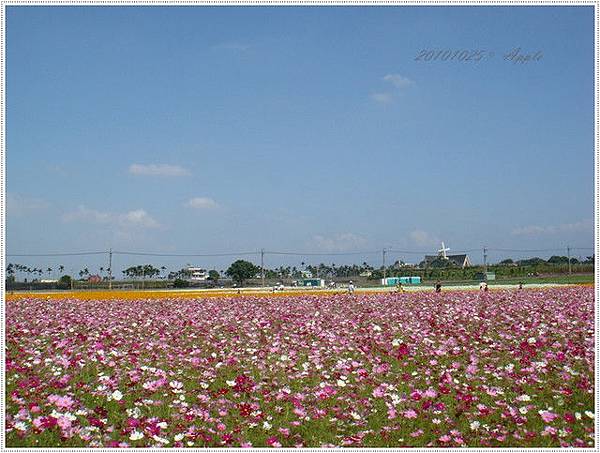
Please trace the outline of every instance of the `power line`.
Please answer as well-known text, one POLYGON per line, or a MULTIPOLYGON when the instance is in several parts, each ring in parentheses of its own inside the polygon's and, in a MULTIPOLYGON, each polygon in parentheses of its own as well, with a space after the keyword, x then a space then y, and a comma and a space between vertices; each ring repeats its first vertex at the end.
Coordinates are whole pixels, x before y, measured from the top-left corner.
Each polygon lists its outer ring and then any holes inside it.
POLYGON ((56 253, 34 254, 8 254, 5 256, 20 257, 44 257, 67 256, 75 256, 94 255, 98 255, 110 253, 107 251, 98 251, 96 252, 80 252, 60 253, 56 253))
POLYGON ((346 252, 291 252, 269 251, 265 251, 264 254, 281 255, 306 256, 337 256, 360 255, 378 254, 382 252, 379 250, 377 251, 368 251, 346 252))
MULTIPOLYGON (((58 253, 16 253, 6 254, 7 257, 50 257, 73 256, 102 255, 108 255, 113 254, 118 255, 141 256, 170 257, 220 257, 243 256, 258 256, 262 254, 292 256, 346 256, 369 255, 382 254, 381 250, 356 251, 340 252, 304 252, 282 251, 270 251, 266 250, 258 251, 233 252, 221 253, 170 253, 148 252, 122 251, 107 250, 106 251, 68 252, 58 253)), ((567 248, 531 249, 515 249, 493 248, 486 247, 487 251, 520 253, 549 252, 563 251, 567 248)), ((386 253, 392 253, 396 255, 403 254, 425 255, 435 253, 430 250, 402 250, 391 247, 386 249, 386 253)), ((461 254, 478 252, 482 249, 469 249, 465 250, 455 250, 453 254, 461 254)), ((594 250, 594 247, 569 247, 570 250, 594 250)))
POLYGON ((253 252, 225 253, 205 254, 170 254, 164 253, 142 252, 115 251, 114 251, 111 253, 120 255, 141 256, 173 257, 218 257, 237 256, 241 256, 258 255, 261 253, 257 251, 253 252))
MULTIPOLYGON (((425 255, 435 253, 430 250, 426 251, 412 251, 402 250, 391 248, 387 248, 387 252, 392 252, 396 254, 408 254, 425 255)), ((460 254, 478 252, 482 250, 480 249, 470 249, 468 250, 453 250, 453 254, 460 254)))
MULTIPOLYGON (((488 250, 498 251, 503 252, 549 252, 562 251, 566 250, 566 246, 561 248, 547 249, 502 249, 488 248, 488 250)), ((571 247, 571 250, 593 250, 593 248, 591 247, 583 247, 577 248, 571 247)))

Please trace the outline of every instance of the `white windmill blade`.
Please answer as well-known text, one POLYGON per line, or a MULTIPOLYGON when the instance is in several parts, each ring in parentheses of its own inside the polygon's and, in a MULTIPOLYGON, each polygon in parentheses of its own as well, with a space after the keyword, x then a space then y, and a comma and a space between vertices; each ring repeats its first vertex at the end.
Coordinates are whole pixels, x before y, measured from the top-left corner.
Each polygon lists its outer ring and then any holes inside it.
POLYGON ((442 247, 439 251, 438 249, 438 253, 441 253, 444 258, 447 258, 446 252, 451 250, 449 249, 451 248, 445 246, 444 242, 442 240, 442 247))

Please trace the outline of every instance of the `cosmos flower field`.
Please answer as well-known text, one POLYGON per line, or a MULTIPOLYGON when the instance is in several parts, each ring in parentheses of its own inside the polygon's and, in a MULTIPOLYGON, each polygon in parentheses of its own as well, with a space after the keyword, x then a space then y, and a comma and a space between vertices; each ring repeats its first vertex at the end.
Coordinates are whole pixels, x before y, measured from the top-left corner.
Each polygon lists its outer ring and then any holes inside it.
POLYGON ((6 302, 6 446, 157 447, 253 447, 552 446, 590 447, 594 445, 594 288, 588 286, 537 290, 349 295, 207 298, 140 298, 129 300, 94 300, 17 297, 6 302))

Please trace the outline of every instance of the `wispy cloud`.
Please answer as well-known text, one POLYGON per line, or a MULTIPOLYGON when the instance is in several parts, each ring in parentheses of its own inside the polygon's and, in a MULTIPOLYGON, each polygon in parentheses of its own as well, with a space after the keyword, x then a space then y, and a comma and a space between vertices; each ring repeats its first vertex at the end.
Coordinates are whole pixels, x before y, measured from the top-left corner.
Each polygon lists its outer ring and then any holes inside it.
POLYGON ((379 103, 385 104, 389 104, 393 101, 394 97, 392 93, 383 92, 381 93, 374 93, 370 95, 371 99, 379 103))
POLYGON ((594 227, 592 220, 583 220, 578 222, 563 224, 552 226, 546 226, 532 225, 515 228, 512 230, 511 234, 517 236, 533 236, 557 234, 561 233, 580 232, 592 232, 594 227))
POLYGON ((399 74, 387 74, 387 75, 383 77, 383 80, 392 84, 397 88, 404 88, 414 84, 414 81, 410 79, 399 74))
POLYGON ((6 193, 6 211, 8 216, 21 216, 31 212, 43 210, 50 207, 50 203, 40 198, 30 197, 12 193, 6 193))
POLYGON ((218 207, 218 205, 213 199, 206 197, 196 197, 191 199, 184 203, 185 207, 196 209, 210 209, 218 207))
POLYGON ((440 240, 435 236, 425 231, 421 230, 415 230, 408 234, 413 243, 419 246, 432 246, 440 243, 440 240))
POLYGON ((129 169, 129 173, 134 175, 155 176, 160 176, 175 177, 188 175, 191 173, 186 169, 178 165, 162 164, 137 164, 135 163, 130 165, 129 169))
POLYGON ((104 225, 112 225, 119 229, 156 229, 162 226, 144 210, 140 209, 133 210, 123 213, 103 212, 88 208, 84 206, 79 206, 77 210, 64 214, 62 218, 64 222, 83 222, 104 225))
POLYGON ((404 90, 408 87, 415 84, 415 82, 407 77, 400 75, 401 74, 389 73, 381 79, 394 87, 384 91, 371 93, 370 98, 374 101, 381 104, 391 104, 401 93, 404 90))
POLYGON ((366 238, 353 233, 342 233, 329 236, 315 235, 310 242, 310 246, 318 251, 333 252, 355 251, 360 248, 365 246, 367 242, 366 238))
POLYGON ((237 52, 244 52, 250 49, 251 46, 245 43, 234 41, 232 42, 225 42, 214 45, 211 49, 218 50, 225 50, 237 52))

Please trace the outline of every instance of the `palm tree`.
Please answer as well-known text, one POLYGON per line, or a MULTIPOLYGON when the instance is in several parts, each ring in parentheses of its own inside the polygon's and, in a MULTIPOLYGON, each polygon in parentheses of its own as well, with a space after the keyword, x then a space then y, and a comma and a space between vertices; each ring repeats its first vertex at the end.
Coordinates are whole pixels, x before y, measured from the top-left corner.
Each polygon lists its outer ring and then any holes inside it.
POLYGON ((83 270, 79 271, 79 275, 82 280, 84 278, 82 277, 89 275, 89 271, 87 267, 86 266, 83 270))
POLYGON ((62 274, 64 271, 64 267, 63 265, 59 265, 59 267, 58 267, 60 275, 62 276, 62 274))
POLYGON ((50 273, 52 272, 52 268, 50 267, 48 267, 46 271, 47 271, 48 275, 49 279, 50 277, 50 273))

